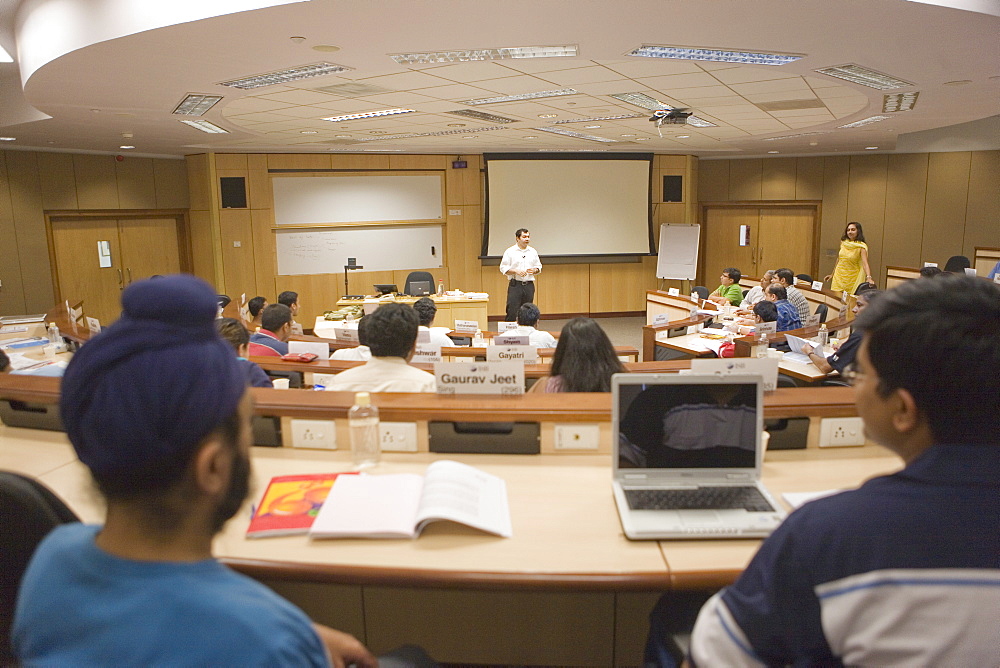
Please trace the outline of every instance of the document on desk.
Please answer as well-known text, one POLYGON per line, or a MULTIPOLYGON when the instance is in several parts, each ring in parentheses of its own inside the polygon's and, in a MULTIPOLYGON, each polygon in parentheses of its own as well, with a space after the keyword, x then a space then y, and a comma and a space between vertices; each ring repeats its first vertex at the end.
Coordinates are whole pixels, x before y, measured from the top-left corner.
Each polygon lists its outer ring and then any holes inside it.
POLYGON ((319 512, 309 534, 313 538, 416 538, 427 524, 437 521, 452 521, 503 537, 511 537, 512 529, 505 480, 480 470, 454 461, 442 460, 429 465, 424 476, 412 474, 366 475, 342 477, 334 486, 319 512))

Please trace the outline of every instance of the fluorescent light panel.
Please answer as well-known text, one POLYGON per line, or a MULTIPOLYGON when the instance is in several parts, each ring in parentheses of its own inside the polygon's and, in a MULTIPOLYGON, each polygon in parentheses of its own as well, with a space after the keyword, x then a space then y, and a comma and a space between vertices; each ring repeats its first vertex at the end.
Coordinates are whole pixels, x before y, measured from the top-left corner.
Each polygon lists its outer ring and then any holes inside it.
POLYGON ((488 104, 544 98, 577 94, 577 91, 571 88, 563 89, 521 94, 461 101, 461 104, 473 106, 483 104, 488 104))
POLYGON ((412 109, 395 108, 355 114, 349 114, 323 118, 322 120, 333 122, 338 122, 350 120, 355 120, 380 117, 410 113, 416 111, 412 109))
POLYGON ((172 113, 176 115, 182 115, 199 116, 203 115, 216 104, 224 98, 222 96, 205 94, 188 94, 175 108, 172 113))
POLYGON ((577 57, 579 48, 575 45, 557 45, 555 46, 516 47, 508 47, 430 52, 390 54, 390 58, 397 63, 403 65, 412 65, 442 63, 532 58, 563 57, 577 57))
POLYGON ((229 131, 205 120, 181 120, 180 122, 207 133, 229 133, 229 131))
POLYGON ((244 89, 250 89, 278 84, 347 71, 352 68, 325 62, 317 63, 228 81, 219 83, 220 85, 244 89))
POLYGON ((822 131, 813 132, 799 133, 795 134, 764 138, 762 141, 771 141, 787 139, 809 136, 827 134, 827 132, 822 131))
POLYGON ((499 123, 504 124, 517 122, 517 119, 508 118, 476 110, 454 110, 445 113, 472 119, 493 123, 499 123))
POLYGON ((837 66, 817 69, 816 72, 876 89, 881 90, 900 88, 913 86, 913 83, 855 64, 845 64, 837 66))
POLYGON ((617 140, 591 135, 580 133, 567 129, 549 126, 550 127, 536 127, 535 130, 547 132, 566 136, 576 138, 607 143, 617 143, 617 140))
POLYGON ((692 115, 687 118, 687 125, 694 127, 704 128, 711 127, 718 127, 718 125, 694 115, 692 115))
POLYGON ((611 94, 610 97, 652 111, 661 109, 672 110, 673 107, 651 97, 643 93, 634 92, 629 93, 611 94))
POLYGON ((767 65, 783 65, 801 59, 803 55, 758 52, 670 46, 644 45, 626 54, 630 56, 720 62, 767 65))
POLYGON ((874 123, 886 120, 890 117, 889 116, 877 115, 837 127, 842 128, 851 128, 862 127, 874 123))
POLYGON ((578 123, 596 122, 629 119, 644 117, 642 114, 620 114, 620 115, 575 119, 558 120, 553 123, 555 124, 578 123))
POLYGON ((902 93, 888 94, 883 96, 883 113, 893 113, 913 110, 920 92, 910 92, 908 93, 902 93))

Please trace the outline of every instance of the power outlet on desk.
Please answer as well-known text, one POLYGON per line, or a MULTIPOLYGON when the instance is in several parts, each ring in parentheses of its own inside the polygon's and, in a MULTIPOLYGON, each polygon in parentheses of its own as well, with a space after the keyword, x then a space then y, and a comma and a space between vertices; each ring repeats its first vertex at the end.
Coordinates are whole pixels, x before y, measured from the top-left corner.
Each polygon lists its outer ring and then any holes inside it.
POLYGON ((600 431, 599 425, 579 424, 564 424, 554 426, 555 434, 555 450, 595 450, 599 449, 600 431))
POLYGON ((415 423, 387 422, 380 422, 381 447, 383 451, 404 452, 417 452, 417 428, 415 423))
POLYGON ((319 420, 291 419, 291 425, 292 447, 316 448, 337 450, 335 421, 330 420, 319 420))
POLYGON ((863 429, 863 421, 859 416, 850 418, 825 418, 821 419, 819 447, 863 446, 865 442, 863 429))

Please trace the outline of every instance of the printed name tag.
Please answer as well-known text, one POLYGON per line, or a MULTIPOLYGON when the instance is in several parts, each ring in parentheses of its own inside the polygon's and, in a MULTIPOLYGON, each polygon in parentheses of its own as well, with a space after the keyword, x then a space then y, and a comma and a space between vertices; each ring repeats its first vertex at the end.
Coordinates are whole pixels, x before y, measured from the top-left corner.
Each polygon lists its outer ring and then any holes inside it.
POLYGON ((809 327, 816 326, 820 324, 820 314, 813 314, 806 318, 805 326, 809 327))
POLYGON ((431 363, 442 362, 443 358, 441 352, 441 347, 418 343, 415 348, 414 354, 411 361, 417 363, 431 363))
POLYGON ((654 317, 651 324, 655 327, 666 325, 670 320, 670 314, 665 313, 659 314, 654 317))
POLYGON ((502 333, 513 329, 516 330, 518 326, 517 322, 498 322, 498 332, 502 333))
POLYGON ((777 332, 776 328, 777 324, 774 322, 768 322, 766 323, 757 323, 755 326, 755 332, 758 336, 762 333, 767 333, 769 337, 774 336, 777 332))
POLYGON ((486 351, 487 362, 519 361, 523 363, 537 363, 539 359, 537 349, 529 345, 510 345, 495 345, 487 347, 486 351))
POLYGON ((524 394, 524 373, 523 364, 519 362, 493 362, 481 363, 438 362, 434 365, 437 393, 444 395, 466 394, 519 395, 524 394))
POLYGON ((779 363, 779 359, 765 358, 742 358, 708 359, 695 358, 691 360, 691 374, 739 375, 760 375, 763 379, 763 390, 772 391, 776 386, 779 363))
POLYGON ((314 354, 320 359, 326 360, 330 357, 329 344, 322 342, 288 341, 288 347, 289 353, 310 353, 314 354))
POLYGON ((504 334, 493 337, 493 345, 506 346, 525 346, 529 345, 529 336, 521 334, 504 334))
POLYGON ((93 333, 101 333, 101 326, 98 318, 88 317, 86 319, 88 329, 93 333))
POLYGON ((678 296, 680 295, 679 290, 678 288, 674 287, 668 289, 668 295, 673 296, 678 296))
POLYGON ((475 333, 479 328, 480 330, 478 321, 466 320, 461 320, 455 319, 455 331, 466 333, 475 333))
POLYGON ((358 332, 357 328, 343 327, 335 327, 334 330, 335 338, 339 340, 353 342, 359 342, 358 332))
POLYGON ((938 267, 938 263, 934 262, 924 262, 922 267, 938 267))
POLYGON ((813 281, 811 285, 812 289, 815 290, 822 290, 824 284, 820 281, 813 281))

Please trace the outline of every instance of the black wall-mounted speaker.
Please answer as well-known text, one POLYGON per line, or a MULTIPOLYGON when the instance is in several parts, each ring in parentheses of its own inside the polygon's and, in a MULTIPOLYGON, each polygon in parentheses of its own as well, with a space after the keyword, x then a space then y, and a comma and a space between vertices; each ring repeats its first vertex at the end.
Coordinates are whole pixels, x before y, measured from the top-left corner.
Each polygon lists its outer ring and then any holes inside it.
POLYGON ((245 177, 220 177, 221 200, 222 208, 247 208, 247 198, 245 177))
POLYGON ((683 176, 678 176, 668 175, 663 177, 662 202, 683 202, 683 176))

